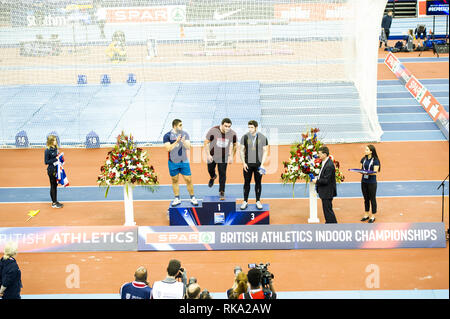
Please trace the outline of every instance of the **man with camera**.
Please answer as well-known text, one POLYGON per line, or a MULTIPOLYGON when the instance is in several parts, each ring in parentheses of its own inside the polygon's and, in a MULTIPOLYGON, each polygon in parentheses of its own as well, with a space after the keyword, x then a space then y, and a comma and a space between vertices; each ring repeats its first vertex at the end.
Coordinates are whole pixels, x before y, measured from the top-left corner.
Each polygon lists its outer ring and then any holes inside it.
POLYGON ((274 288, 272 284, 272 280, 274 277, 267 269, 267 265, 261 267, 261 265, 253 265, 254 267, 249 270, 247 275, 248 281, 250 285, 250 289, 247 293, 242 293, 239 297, 239 299, 276 299, 276 293, 274 288))
POLYGON ((184 299, 186 292, 187 277, 186 272, 181 266, 181 262, 175 259, 171 259, 167 268, 167 276, 164 280, 160 281, 156 281, 153 286, 152 293, 152 299, 184 299))
POLYGON ((191 277, 187 285, 186 294, 186 299, 212 299, 208 290, 204 288, 202 292, 200 286, 197 282, 197 280, 195 277, 191 277))

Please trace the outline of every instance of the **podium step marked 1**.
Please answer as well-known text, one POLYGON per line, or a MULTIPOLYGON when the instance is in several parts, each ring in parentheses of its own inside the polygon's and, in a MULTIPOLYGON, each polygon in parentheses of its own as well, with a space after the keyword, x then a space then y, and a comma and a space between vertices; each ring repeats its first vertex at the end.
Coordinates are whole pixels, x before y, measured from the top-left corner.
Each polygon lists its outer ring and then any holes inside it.
POLYGON ((263 204, 263 209, 259 210, 255 204, 249 204, 245 210, 240 210, 240 205, 236 203, 236 198, 227 198, 221 201, 218 196, 205 196, 203 200, 199 200, 199 206, 194 206, 188 201, 184 201, 179 205, 175 207, 169 207, 169 217, 171 226, 202 225, 242 225, 269 224, 269 204, 263 204))

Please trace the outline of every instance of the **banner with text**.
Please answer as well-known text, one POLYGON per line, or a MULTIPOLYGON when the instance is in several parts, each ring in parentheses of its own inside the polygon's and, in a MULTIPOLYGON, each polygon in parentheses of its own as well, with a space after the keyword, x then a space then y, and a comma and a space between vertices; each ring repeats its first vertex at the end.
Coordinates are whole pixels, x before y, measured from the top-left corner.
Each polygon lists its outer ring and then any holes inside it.
POLYGON ((342 20, 352 16, 353 12, 349 6, 343 3, 336 4, 332 3, 323 3, 320 2, 316 3, 280 4, 274 4, 274 15, 275 19, 281 19, 293 22, 321 21, 342 20))
POLYGON ((301 224, 285 225, 201 226, 174 226, 170 227, 164 226, 147 226, 138 228, 138 251, 204 250, 230 250, 295 249, 356 249, 389 248, 446 248, 445 228, 443 223, 378 223, 376 224, 301 224))
POLYGON ((410 93, 420 104, 436 124, 447 139, 449 139, 449 114, 426 87, 409 71, 404 66, 391 51, 386 57, 384 61, 387 66, 405 86, 410 93))
POLYGON ((180 5, 174 5, 172 6, 137 7, 123 7, 119 8, 113 7, 107 9, 107 23, 182 23, 186 22, 186 6, 180 5))
POLYGON ((11 241, 18 243, 18 252, 55 252, 78 251, 137 251, 137 227, 133 226, 128 227, 124 226, 88 226, 78 227, 58 226, 56 227, 28 227, 6 228, 0 228, 0 251, 2 251, 6 243, 11 241))

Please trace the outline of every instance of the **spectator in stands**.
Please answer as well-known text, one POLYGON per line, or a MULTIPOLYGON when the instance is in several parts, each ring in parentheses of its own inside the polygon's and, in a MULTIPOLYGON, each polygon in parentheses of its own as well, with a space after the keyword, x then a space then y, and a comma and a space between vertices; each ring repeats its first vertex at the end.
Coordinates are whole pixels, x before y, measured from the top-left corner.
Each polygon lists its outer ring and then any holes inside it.
POLYGON ((228 118, 224 118, 222 121, 220 126, 215 126, 210 129, 206 135, 206 138, 204 142, 204 150, 206 155, 209 175, 210 175, 208 186, 212 187, 217 176, 216 173, 216 164, 218 168, 219 182, 219 194, 220 200, 225 200, 225 188, 227 164, 232 161, 235 155, 237 147, 237 137, 236 132, 231 129, 232 121, 228 118))
POLYGON ((393 16, 393 12, 392 10, 388 10, 386 15, 384 15, 381 25, 382 30, 382 34, 384 31, 384 38, 383 35, 379 45, 380 49, 383 43, 384 41, 385 47, 388 47, 387 41, 388 41, 390 33, 390 30, 392 22, 393 16))
POLYGON ((134 275, 135 279, 133 282, 127 283, 122 286, 120 290, 121 299, 150 299, 152 289, 149 286, 147 280, 147 269, 142 266, 136 270, 134 275))
POLYGON ((412 29, 409 29, 406 38, 406 42, 405 49, 407 52, 411 52, 414 50, 415 46, 415 37, 412 29))
POLYGON ((200 299, 201 289, 201 288, 198 283, 191 283, 187 288, 186 300, 187 299, 200 299))
POLYGON ((167 276, 164 280, 160 281, 156 281, 153 285, 152 294, 152 299, 184 299, 186 294, 186 289, 187 277, 186 272, 181 266, 181 262, 175 259, 169 261, 167 269, 167 276))
POLYGON ((415 39, 417 40, 417 44, 416 46, 418 51, 424 51, 425 47, 424 45, 424 41, 427 40, 426 30, 427 30, 425 25, 421 24, 418 24, 414 31, 415 39))
POLYGON ((21 275, 21 271, 14 257, 17 255, 17 243, 14 242, 10 242, 5 245, 4 250, 4 254, 0 261, 0 297, 3 299, 21 299, 20 293, 22 286, 21 275))
POLYGON ((47 169, 47 173, 49 177, 50 183, 50 195, 52 202, 52 208, 62 208, 64 205, 58 202, 57 199, 57 168, 55 165, 56 162, 58 162, 58 145, 56 136, 52 135, 48 135, 47 140, 45 154, 45 164, 48 165, 47 169))
POLYGON ((100 30, 102 40, 106 38, 105 32, 104 34, 104 29, 107 17, 107 14, 106 9, 102 8, 100 4, 97 5, 96 16, 96 20, 100 30))
POLYGON ((248 281, 247 273, 246 275, 243 271, 237 273, 233 287, 231 288, 227 291, 227 295, 228 299, 238 299, 240 295, 250 291, 250 287, 248 281))
POLYGON ((419 24, 415 29, 415 31, 414 31, 416 39, 418 39, 425 40, 427 36, 426 35, 426 26, 422 24, 419 24))
POLYGON ((261 287, 262 275, 261 270, 253 268, 248 271, 247 277, 250 284, 250 291, 240 294, 238 299, 276 299, 276 293, 273 287, 271 279, 268 287, 261 287))

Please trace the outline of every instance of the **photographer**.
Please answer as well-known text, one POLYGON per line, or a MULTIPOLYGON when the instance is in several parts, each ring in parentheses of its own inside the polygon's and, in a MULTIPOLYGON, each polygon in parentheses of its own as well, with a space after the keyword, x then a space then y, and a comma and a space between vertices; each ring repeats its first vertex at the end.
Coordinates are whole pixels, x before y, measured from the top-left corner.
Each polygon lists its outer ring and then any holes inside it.
POLYGON ((181 262, 175 259, 171 259, 169 263, 167 270, 167 276, 164 280, 160 281, 156 281, 153 286, 152 293, 152 299, 184 299, 186 293, 186 289, 187 277, 186 272, 181 266, 181 262))
POLYGON ((261 272, 260 267, 256 268, 251 268, 248 272, 247 277, 250 284, 250 292, 242 293, 239 297, 239 299, 276 299, 276 293, 273 287, 272 282, 273 275, 267 271, 266 267, 262 268, 261 272))
POLYGON ((199 297, 199 299, 212 299, 212 297, 207 289, 204 289, 201 293, 199 297))
POLYGON ((186 299, 212 299, 208 290, 204 288, 202 292, 200 286, 197 282, 197 280, 195 277, 191 277, 187 285, 186 294, 186 299))
POLYGON ((196 283, 191 283, 187 288, 186 299, 200 299, 201 291, 201 287, 196 283))

